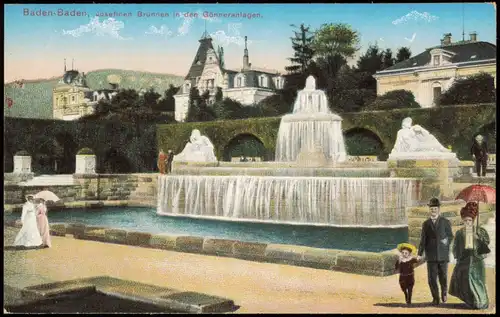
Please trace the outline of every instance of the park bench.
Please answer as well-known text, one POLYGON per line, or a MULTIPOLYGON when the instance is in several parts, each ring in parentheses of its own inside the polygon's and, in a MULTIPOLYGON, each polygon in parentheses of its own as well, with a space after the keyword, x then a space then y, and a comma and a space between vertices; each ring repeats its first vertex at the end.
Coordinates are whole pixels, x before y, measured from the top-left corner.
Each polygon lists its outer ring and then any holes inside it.
POLYGON ((495 173, 496 171, 496 153, 492 154, 488 154, 487 169, 486 167, 487 172, 490 172, 495 173))
POLYGON ((378 160, 377 156, 348 156, 347 160, 349 161, 347 162, 374 162, 378 161, 378 160))

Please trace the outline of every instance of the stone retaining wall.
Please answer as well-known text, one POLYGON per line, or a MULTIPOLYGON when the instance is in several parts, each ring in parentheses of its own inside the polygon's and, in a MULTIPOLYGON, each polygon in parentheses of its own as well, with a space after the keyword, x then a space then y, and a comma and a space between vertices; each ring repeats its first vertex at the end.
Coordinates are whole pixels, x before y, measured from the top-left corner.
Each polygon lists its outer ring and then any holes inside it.
POLYGON ((4 187, 4 204, 21 204, 25 202, 25 196, 28 194, 35 194, 40 191, 45 190, 49 190, 55 193, 61 200, 60 204, 77 201, 120 201, 137 200, 146 203, 152 203, 156 205, 157 174, 94 174, 90 175, 74 175, 75 185, 55 185, 33 186, 20 186, 16 184, 6 184, 4 187))
MULTIPOLYGON (((154 234, 117 229, 98 226, 88 226, 78 223, 70 223, 68 224, 51 224, 50 229, 52 235, 59 236, 71 235, 75 238, 102 242, 144 247, 173 251, 230 257, 253 261, 276 263, 300 266, 374 276, 385 276, 395 274, 394 266, 397 259, 397 254, 394 250, 378 253, 315 248, 291 245, 256 243, 222 239, 217 239, 189 236, 179 236, 160 234, 154 234)), ((6 222, 5 225, 20 227, 20 222, 6 222)))

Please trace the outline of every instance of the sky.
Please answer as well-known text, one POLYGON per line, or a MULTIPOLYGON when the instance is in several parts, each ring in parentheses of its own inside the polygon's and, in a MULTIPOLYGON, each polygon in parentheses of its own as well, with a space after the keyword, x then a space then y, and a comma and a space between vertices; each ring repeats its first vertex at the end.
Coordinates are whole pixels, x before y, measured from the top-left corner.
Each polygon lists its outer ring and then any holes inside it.
POLYGON ((479 40, 496 43, 496 11, 492 4, 484 3, 456 3, 438 4, 427 3, 423 4, 183 4, 28 4, 4 5, 5 61, 4 82, 22 79, 36 79, 49 78, 62 75, 65 57, 69 69, 74 59, 74 68, 84 72, 111 68, 172 74, 185 76, 194 58, 201 37, 206 28, 216 44, 224 47, 226 67, 234 69, 241 69, 244 44, 243 38, 247 35, 250 61, 255 67, 283 71, 293 53, 290 40, 294 29, 290 24, 299 25, 303 23, 316 30, 324 23, 348 23, 360 34, 360 49, 357 56, 364 53, 369 45, 377 43, 381 48, 390 48, 395 52, 399 46, 408 46, 415 55, 430 47, 438 45, 444 33, 452 33, 453 41, 462 39, 462 20, 464 20, 465 38, 473 31, 477 32, 479 40))

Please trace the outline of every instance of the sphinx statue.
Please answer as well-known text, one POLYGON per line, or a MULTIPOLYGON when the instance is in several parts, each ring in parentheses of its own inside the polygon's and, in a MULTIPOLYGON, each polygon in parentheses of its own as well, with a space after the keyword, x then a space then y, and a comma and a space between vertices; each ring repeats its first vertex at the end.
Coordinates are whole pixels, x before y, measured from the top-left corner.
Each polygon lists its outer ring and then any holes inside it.
POLYGON ((396 141, 394 147, 389 156, 389 159, 403 158, 408 159, 422 158, 423 159, 450 159, 457 160, 456 154, 451 152, 451 150, 445 147, 428 131, 419 125, 412 125, 412 119, 408 117, 402 121, 402 128, 398 131, 396 141))
POLYGON ((190 141, 186 145, 182 152, 174 156, 174 161, 185 162, 217 162, 217 159, 214 153, 214 147, 208 137, 201 135, 200 131, 196 129, 191 132, 190 141))

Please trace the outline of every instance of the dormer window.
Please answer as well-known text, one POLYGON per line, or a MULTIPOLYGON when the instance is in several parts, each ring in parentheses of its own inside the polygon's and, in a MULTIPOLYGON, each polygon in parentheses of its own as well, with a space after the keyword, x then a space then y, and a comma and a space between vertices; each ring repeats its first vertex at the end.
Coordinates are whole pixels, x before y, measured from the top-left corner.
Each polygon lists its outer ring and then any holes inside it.
POLYGON ((72 103, 76 102, 75 101, 75 96, 72 96, 71 99, 72 103))
POLYGON ((242 79, 243 78, 239 77, 237 79, 237 87, 241 87, 242 85, 242 79))
POLYGON ((264 76, 260 76, 259 79, 259 86, 264 87, 266 86, 265 79, 265 77, 264 76))
POLYGON ((433 66, 439 66, 440 64, 440 56, 438 55, 434 55, 433 58, 433 66))

